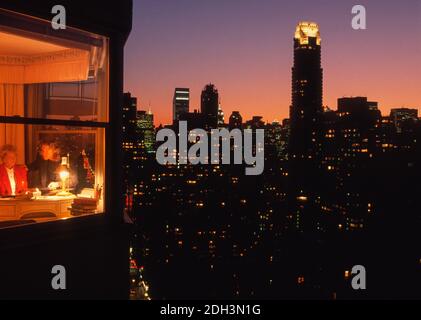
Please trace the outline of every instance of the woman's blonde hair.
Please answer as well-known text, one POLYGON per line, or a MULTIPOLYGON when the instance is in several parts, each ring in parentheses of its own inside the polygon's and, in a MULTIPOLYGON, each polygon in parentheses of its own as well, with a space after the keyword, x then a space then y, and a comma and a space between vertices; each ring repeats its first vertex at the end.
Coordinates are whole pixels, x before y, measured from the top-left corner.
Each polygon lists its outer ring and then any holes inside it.
POLYGON ((8 144, 6 144, 2 146, 0 150, 0 159, 2 162, 4 158, 8 152, 14 153, 16 154, 17 152, 16 147, 12 145, 8 144))

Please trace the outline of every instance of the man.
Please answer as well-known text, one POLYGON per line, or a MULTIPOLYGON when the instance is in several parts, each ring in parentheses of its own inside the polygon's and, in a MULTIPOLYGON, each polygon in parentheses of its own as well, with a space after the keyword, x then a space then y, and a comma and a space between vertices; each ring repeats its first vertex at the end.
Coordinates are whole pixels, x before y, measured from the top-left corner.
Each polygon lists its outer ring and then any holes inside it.
POLYGON ((42 191, 46 191, 59 188, 58 177, 58 168, 60 164, 58 150, 53 143, 42 142, 39 147, 39 153, 35 161, 28 165, 29 173, 29 186, 32 188, 37 188, 42 191))

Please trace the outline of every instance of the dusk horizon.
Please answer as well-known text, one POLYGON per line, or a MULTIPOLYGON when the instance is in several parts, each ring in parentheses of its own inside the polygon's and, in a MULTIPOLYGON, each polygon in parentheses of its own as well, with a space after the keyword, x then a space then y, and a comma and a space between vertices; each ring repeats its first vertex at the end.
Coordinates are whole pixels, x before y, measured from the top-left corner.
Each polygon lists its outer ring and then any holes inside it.
POLYGON ((174 5, 166 1, 155 4, 150 1, 134 2, 135 28, 128 41, 126 55, 125 91, 130 92, 139 99, 139 109, 147 111, 150 107, 155 116, 155 125, 172 123, 172 101, 175 87, 190 88, 190 111, 200 110, 200 94, 206 84, 213 83, 219 91, 221 105, 226 121, 232 111, 239 111, 245 120, 255 116, 262 116, 265 122, 280 121, 288 117, 291 103, 290 73, 293 61, 292 50, 293 37, 296 25, 302 21, 311 21, 319 24, 322 41, 322 65, 324 78, 323 97, 323 106, 336 110, 338 98, 363 96, 379 103, 379 108, 385 117, 394 108, 421 108, 421 98, 418 93, 417 76, 420 66, 417 57, 421 51, 419 42, 412 41, 412 33, 405 30, 421 30, 418 11, 413 10, 413 1, 409 0, 398 4, 385 4, 378 1, 366 1, 368 20, 367 30, 352 30, 351 24, 353 2, 330 5, 329 1, 309 2, 292 6, 288 4, 282 6, 271 1, 265 6, 259 6, 257 1, 251 0, 242 3, 241 7, 221 3, 224 9, 216 26, 212 22, 209 14, 218 8, 218 2, 210 6, 201 4, 196 6, 188 0, 184 0, 174 5), (251 22, 246 26, 234 22, 246 17, 251 22), (193 22, 198 28, 188 28, 193 22), (169 21, 172 13, 177 19, 169 21))

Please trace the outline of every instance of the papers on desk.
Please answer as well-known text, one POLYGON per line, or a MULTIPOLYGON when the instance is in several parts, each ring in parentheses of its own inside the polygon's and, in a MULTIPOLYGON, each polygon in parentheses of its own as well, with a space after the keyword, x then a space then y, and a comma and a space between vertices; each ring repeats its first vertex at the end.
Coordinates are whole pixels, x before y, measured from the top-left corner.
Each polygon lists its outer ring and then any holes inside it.
POLYGON ((87 189, 83 189, 81 193, 75 198, 72 205, 70 209, 72 215, 76 216, 80 215, 89 214, 95 214, 98 206, 98 199, 95 195, 95 190, 86 188, 87 189))

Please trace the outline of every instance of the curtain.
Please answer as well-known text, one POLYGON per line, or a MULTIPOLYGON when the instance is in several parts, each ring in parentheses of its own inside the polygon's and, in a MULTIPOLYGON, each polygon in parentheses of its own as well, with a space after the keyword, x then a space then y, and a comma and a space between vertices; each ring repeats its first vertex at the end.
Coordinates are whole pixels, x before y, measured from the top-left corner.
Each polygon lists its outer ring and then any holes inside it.
MULTIPOLYGON (((46 89, 44 84, 31 84, 26 86, 25 106, 26 117, 33 118, 45 118, 45 91, 46 89)), ((26 162, 30 163, 36 159, 37 153, 37 130, 39 130, 39 126, 31 125, 27 125, 25 133, 26 139, 26 162)))
MULTIPOLYGON (((0 116, 24 116, 24 86, 21 84, 16 85, 12 84, 0 84, 0 116)), ((0 145, 9 144, 14 145, 17 149, 17 160, 18 164, 25 164, 25 144, 24 133, 25 135, 24 125, 0 123, 0 145)))
POLYGON ((89 51, 74 49, 69 49, 62 51, 39 55, 31 56, 8 56, 0 55, 0 83, 19 84, 43 83, 52 82, 60 82, 83 81, 87 80, 89 72, 89 63, 90 55, 89 51))
MULTIPOLYGON (((0 116, 15 116, 36 118, 43 117, 42 111, 43 103, 43 84, 53 82, 61 82, 84 81, 88 79, 90 60, 90 52, 86 50, 74 49, 67 49, 59 51, 29 56, 25 55, 18 56, 14 55, 0 55, 0 116), (26 98, 27 104, 27 114, 25 114, 25 99, 24 86, 29 84, 26 98)), ((27 149, 25 149, 25 126, 21 124, 12 124, 0 123, 0 147, 5 144, 9 144, 14 145, 17 149, 18 164, 25 164, 26 154, 29 161, 36 156, 34 136, 35 131, 34 126, 27 126, 27 149)))

